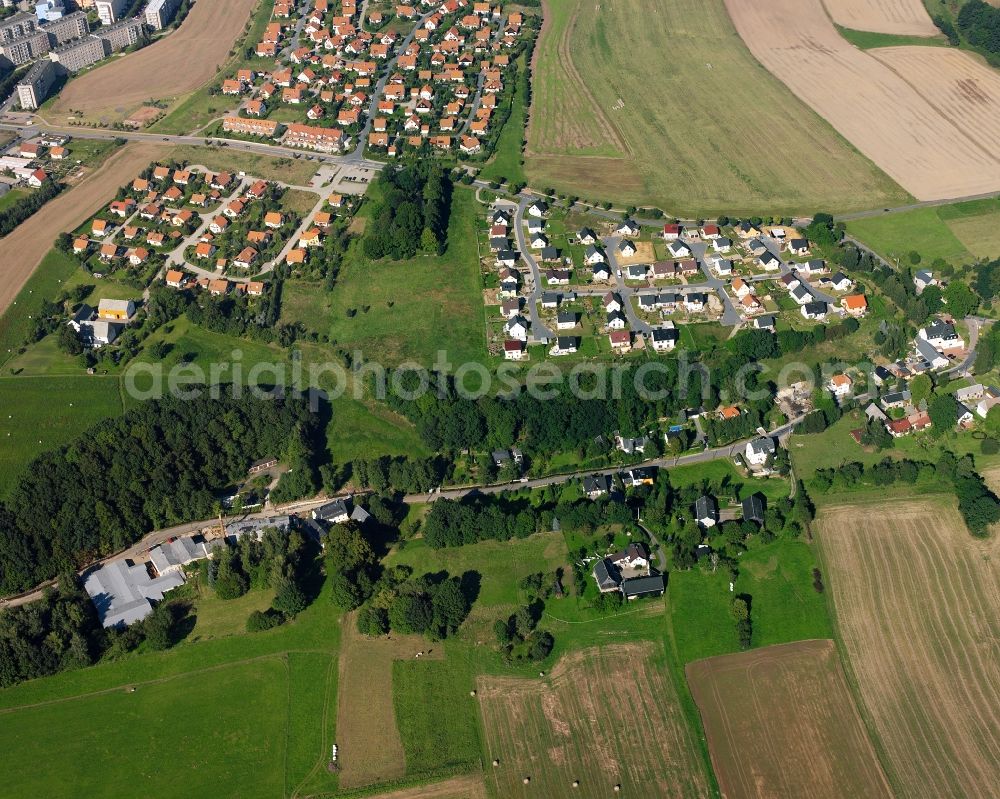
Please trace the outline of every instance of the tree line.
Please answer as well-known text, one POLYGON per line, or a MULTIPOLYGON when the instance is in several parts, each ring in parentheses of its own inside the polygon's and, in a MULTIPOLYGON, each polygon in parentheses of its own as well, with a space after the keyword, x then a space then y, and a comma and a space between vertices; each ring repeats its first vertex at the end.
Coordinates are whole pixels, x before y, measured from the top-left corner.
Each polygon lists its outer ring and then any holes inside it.
POLYGON ((58 195, 63 189, 63 185, 55 180, 46 180, 41 187, 35 190, 6 208, 0 211, 0 237, 5 236, 39 210, 49 201, 58 195))
POLYGON ((876 488, 889 486, 897 483, 912 484, 918 482, 936 480, 950 485, 958 498, 958 507, 971 534, 979 539, 988 536, 990 525, 1000 521, 1000 499, 990 490, 977 472, 971 455, 959 457, 945 450, 936 462, 886 458, 872 466, 850 461, 838 467, 817 470, 812 483, 821 490, 833 491, 865 486, 876 488))

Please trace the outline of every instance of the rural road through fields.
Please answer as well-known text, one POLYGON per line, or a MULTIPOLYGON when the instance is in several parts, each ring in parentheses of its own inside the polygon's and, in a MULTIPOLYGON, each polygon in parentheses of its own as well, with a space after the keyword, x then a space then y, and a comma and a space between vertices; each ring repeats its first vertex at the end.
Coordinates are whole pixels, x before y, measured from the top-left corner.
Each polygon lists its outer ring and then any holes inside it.
POLYGON ((52 246, 58 233, 71 231, 114 197, 119 187, 155 159, 157 147, 151 144, 131 144, 115 152, 96 170, 88 175, 78 184, 64 191, 0 241, 3 256, 0 260, 0 315, 7 309, 52 246))

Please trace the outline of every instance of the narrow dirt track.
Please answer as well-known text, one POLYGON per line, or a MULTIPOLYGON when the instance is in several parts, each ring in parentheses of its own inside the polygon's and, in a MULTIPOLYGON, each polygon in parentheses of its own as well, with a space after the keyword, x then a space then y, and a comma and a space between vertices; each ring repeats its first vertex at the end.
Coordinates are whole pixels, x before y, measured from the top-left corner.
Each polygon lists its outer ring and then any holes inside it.
POLYGON ((125 112, 149 99, 175 98, 193 91, 211 80, 217 73, 240 34, 258 0, 198 0, 178 30, 165 38, 135 53, 127 55, 70 82, 62 92, 52 111, 57 114, 66 113, 71 109, 88 115, 120 109, 125 112))
POLYGON ((7 309, 52 246, 58 234, 75 228, 104 204, 112 199, 119 187, 157 157, 165 157, 169 148, 151 144, 129 144, 113 154, 95 171, 87 176, 77 185, 65 191, 0 241, 3 256, 0 260, 0 314, 7 309))

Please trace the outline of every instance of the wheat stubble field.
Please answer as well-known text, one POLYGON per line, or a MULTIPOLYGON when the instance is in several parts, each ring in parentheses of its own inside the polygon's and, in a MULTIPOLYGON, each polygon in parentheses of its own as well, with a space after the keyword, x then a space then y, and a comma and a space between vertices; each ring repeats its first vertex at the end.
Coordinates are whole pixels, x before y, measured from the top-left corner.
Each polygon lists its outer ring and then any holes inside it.
POLYGON ((678 213, 712 216, 721 213, 793 213, 824 208, 841 210, 870 208, 905 201, 906 194, 755 61, 734 30, 722 0, 620 0, 596 3, 583 0, 550 0, 545 3, 545 24, 534 55, 531 111, 524 168, 534 185, 551 186, 583 196, 629 203, 655 203, 678 213))
POLYGON ((809 797, 813 799, 839 799, 844 796, 888 799, 893 795, 856 707, 833 640, 809 640, 705 659, 687 665, 687 676, 706 729, 712 760, 722 793, 728 799, 767 799, 771 797, 809 797))
POLYGON ((968 53, 927 47, 897 48, 907 52, 897 57, 894 47, 862 52, 842 38, 833 25, 820 0, 725 0, 738 32, 760 62, 905 189, 920 200, 954 198, 1000 190, 1000 153, 994 147, 988 130, 1000 125, 1000 106, 982 101, 1000 94, 1000 75, 985 69, 968 53), (926 92, 922 80, 932 71, 938 90, 926 92))
POLYGON ((934 36, 941 33, 931 20, 921 0, 824 0, 827 10, 835 23, 854 30, 891 34, 922 36, 934 36))
POLYGON ((193 91, 211 80, 225 61, 231 48, 244 29, 257 0, 198 0, 177 31, 141 50, 117 59, 70 82, 61 93, 52 110, 53 116, 77 112, 88 118, 98 115, 120 119, 148 99, 172 100, 193 91))
POLYGON ((487 782, 493 796, 597 799, 614 795, 614 785, 621 784, 621 796, 653 796, 667 799, 709 796, 709 786, 695 737, 682 711, 675 688, 663 664, 654 661, 655 649, 652 643, 615 644, 565 655, 546 679, 481 676, 477 683, 488 757, 500 761, 496 767, 487 766, 487 782))
POLYGON ((1000 545, 996 539, 981 541, 971 538, 951 499, 944 497, 822 507, 816 524, 840 632, 861 699, 885 753, 888 767, 903 796, 937 799, 995 795, 1000 776, 1000 545))

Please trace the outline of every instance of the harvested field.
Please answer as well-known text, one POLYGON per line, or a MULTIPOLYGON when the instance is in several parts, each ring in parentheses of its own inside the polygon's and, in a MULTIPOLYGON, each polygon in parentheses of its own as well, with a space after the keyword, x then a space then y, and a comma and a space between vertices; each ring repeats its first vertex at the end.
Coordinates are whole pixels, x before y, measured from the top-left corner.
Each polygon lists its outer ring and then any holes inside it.
POLYGON ((549 677, 543 680, 481 676, 478 681, 488 757, 500 760, 497 767, 486 766, 488 784, 496 797, 580 797, 587 799, 611 796, 614 784, 621 784, 621 796, 687 797, 708 795, 709 789, 693 731, 688 727, 673 684, 662 664, 655 663, 653 643, 613 645, 576 652, 561 659, 549 677))
POLYGON ((1000 189, 1000 153, 996 152, 993 129, 1000 125, 1000 106, 993 101, 1000 95, 1000 76, 986 69, 967 53, 940 48, 908 47, 861 51, 842 39, 827 16, 820 0, 725 0, 738 32, 760 62, 890 176, 919 200, 960 197, 1000 189), (922 82, 932 73, 933 87, 928 91, 922 82))
POLYGON ((902 796, 936 799, 994 795, 1000 776, 1000 550, 997 538, 984 542, 971 537, 949 496, 864 505, 859 503, 821 508, 817 529, 842 637, 865 710, 886 754, 886 765, 902 796))
POLYGON ((941 33, 931 20, 921 0, 824 0, 827 9, 834 22, 844 27, 856 30, 890 34, 922 36, 934 36, 941 33))
POLYGON ((169 152, 157 144, 128 144, 114 153, 98 169, 72 188, 62 193, 0 241, 4 256, 0 263, 0 313, 6 310, 53 244, 59 232, 69 231, 78 226, 105 203, 113 199, 118 188, 133 177, 153 160, 167 156, 169 152))
POLYGON ((728 799, 802 796, 814 799, 838 799, 845 796, 889 797, 893 795, 854 703, 833 640, 811 640, 701 660, 686 666, 687 677, 704 723, 715 772, 723 794, 728 799))
POLYGON ((486 799, 487 795, 482 775, 476 774, 456 777, 439 782, 374 795, 369 799, 486 799))
POLYGON ((69 114, 71 109, 89 120, 99 116, 104 120, 123 119, 148 99, 171 101, 191 92, 213 79, 227 58, 230 50, 244 29, 257 0, 198 0, 177 31, 141 50, 123 57, 69 82, 52 108, 52 116, 69 114))
POLYGON ((534 186, 550 186, 588 198, 626 203, 656 203, 676 213, 708 216, 723 212, 793 213, 821 207, 840 210, 868 208, 905 198, 904 192, 848 144, 755 61, 734 30, 722 0, 622 0, 595 6, 582 0, 563 0, 545 6, 546 21, 535 52, 531 111, 525 169, 534 186), (621 78, 633 74, 641 64, 641 80, 621 78), (795 119, 795 124, 775 124, 776 119, 795 119))
POLYGON ((403 658, 413 658, 418 651, 425 651, 424 657, 443 657, 441 647, 432 647, 437 651, 427 656, 428 640, 420 636, 406 636, 394 634, 390 637, 371 640, 357 632, 355 612, 344 617, 339 669, 337 716, 337 739, 341 769, 339 773, 339 785, 346 790, 402 778, 406 771, 406 757, 397 727, 393 701, 392 683, 393 661, 403 658))

